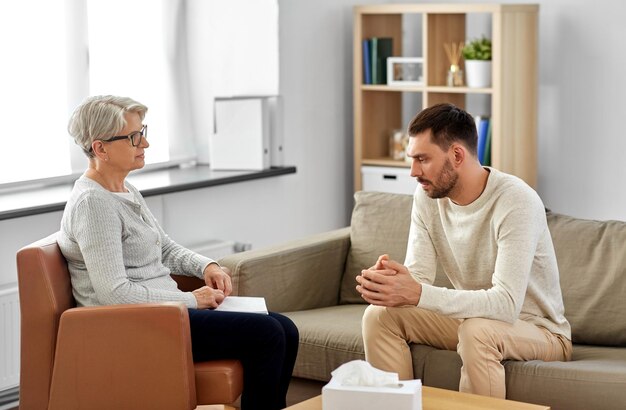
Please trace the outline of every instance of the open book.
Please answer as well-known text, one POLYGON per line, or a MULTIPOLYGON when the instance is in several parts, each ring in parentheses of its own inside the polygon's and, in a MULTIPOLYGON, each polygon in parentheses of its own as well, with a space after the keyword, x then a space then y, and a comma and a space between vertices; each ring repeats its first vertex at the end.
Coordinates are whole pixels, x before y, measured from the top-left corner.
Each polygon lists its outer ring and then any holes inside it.
POLYGON ((234 312, 259 313, 264 314, 268 314, 268 312, 265 301, 266 300, 262 297, 227 296, 224 300, 215 310, 217 311, 234 312))

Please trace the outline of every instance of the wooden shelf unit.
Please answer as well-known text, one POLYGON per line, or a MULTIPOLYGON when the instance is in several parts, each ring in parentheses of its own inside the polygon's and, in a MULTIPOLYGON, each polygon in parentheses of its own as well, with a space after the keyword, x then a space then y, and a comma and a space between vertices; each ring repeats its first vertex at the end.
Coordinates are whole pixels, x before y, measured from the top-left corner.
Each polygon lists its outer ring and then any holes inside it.
POLYGON ((449 102, 465 109, 467 95, 482 95, 490 99, 492 128, 491 159, 493 167, 518 176, 535 188, 537 179, 537 158, 536 150, 538 67, 537 61, 538 39, 538 5, 532 4, 391 4, 383 5, 355 6, 354 11, 354 77, 354 172, 355 190, 362 190, 361 165, 410 166, 407 162, 391 160, 388 156, 389 136, 392 130, 406 128, 408 124, 402 123, 402 93, 421 93, 422 107, 428 107, 438 103, 449 102), (374 37, 393 37, 393 56, 402 56, 403 14, 422 14, 422 32, 421 41, 424 63, 424 86, 363 85, 362 40, 374 37), (449 65, 443 46, 446 42, 465 42, 467 14, 480 13, 489 15, 491 20, 492 60, 492 87, 486 88, 446 87, 446 76, 449 65))

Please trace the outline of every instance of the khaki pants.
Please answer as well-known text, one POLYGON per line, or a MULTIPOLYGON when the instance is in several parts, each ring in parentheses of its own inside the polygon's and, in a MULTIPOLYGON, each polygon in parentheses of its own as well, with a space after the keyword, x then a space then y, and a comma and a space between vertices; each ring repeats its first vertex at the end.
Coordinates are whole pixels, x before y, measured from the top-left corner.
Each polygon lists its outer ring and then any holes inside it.
POLYGON ((441 349, 457 351, 463 361, 459 391, 501 398, 506 398, 504 365, 500 362, 507 359, 523 361, 530 360, 557 361, 566 361, 571 359, 572 346, 570 341, 565 337, 551 333, 546 329, 518 319, 513 325, 500 321, 480 318, 454 319, 423 309, 411 306, 407 307, 389 308, 378 306, 369 306, 366 310, 363 319, 363 332, 366 360, 375 367, 387 371, 397 372, 401 380, 413 379, 413 369, 409 343, 418 343, 441 349))

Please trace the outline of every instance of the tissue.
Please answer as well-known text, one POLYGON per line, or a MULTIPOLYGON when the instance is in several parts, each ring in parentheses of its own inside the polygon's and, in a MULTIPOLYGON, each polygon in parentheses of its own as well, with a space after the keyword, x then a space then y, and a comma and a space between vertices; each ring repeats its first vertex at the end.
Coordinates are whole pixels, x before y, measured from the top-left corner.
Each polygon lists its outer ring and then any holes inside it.
POLYGON ((420 380, 404 380, 399 384, 398 379, 398 374, 383 371, 375 368, 365 361, 357 360, 342 365, 332 372, 332 377, 328 384, 322 388, 322 409, 327 410, 344 410, 348 409, 371 410, 389 409, 398 410, 422 410, 422 393, 420 380))
POLYGON ((330 380, 344 386, 375 386, 398 387, 399 383, 398 374, 391 372, 386 372, 375 368, 365 361, 361 360, 355 360, 344 364, 331 372, 332 378, 330 380))

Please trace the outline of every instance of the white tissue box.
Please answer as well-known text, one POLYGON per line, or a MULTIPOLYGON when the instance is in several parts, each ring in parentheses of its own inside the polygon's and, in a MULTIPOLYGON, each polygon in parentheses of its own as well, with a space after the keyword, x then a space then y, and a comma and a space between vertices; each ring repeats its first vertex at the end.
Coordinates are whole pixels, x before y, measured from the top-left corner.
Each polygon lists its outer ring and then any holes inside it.
POLYGON ((340 382, 332 380, 322 388, 322 406, 323 410, 344 410, 348 409, 371 410, 389 409, 400 410, 422 410, 422 395, 421 380, 412 380, 400 381, 400 387, 343 386, 340 382))

